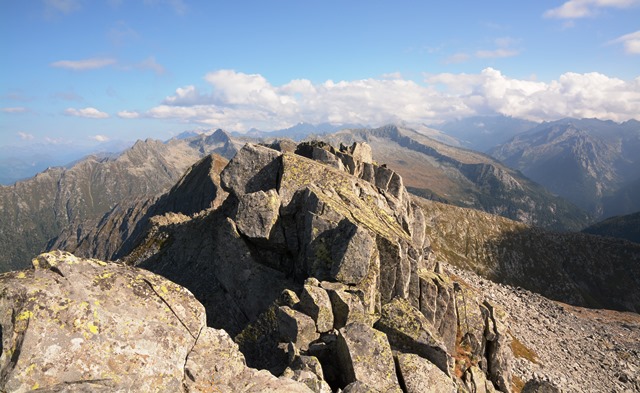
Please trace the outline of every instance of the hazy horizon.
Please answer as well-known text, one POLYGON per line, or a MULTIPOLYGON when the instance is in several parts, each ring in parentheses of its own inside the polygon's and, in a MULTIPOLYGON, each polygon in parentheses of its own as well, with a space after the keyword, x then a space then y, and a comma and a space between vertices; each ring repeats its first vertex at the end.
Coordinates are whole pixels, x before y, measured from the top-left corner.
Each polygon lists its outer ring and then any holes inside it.
POLYGON ((276 2, 243 1, 224 4, 214 2, 179 0, 47 0, 2 3, 0 15, 5 59, 0 89, 0 146, 40 144, 94 145, 110 141, 152 138, 165 140, 186 130, 216 128, 234 131, 286 129, 299 123, 356 123, 374 126, 397 121, 428 124, 475 115, 503 115, 536 121, 548 121, 567 117, 594 118, 619 122, 640 117, 640 0, 586 0, 523 2, 450 2, 429 5, 425 2, 405 1, 390 4, 382 1, 330 2, 315 3, 288 1, 276 2))

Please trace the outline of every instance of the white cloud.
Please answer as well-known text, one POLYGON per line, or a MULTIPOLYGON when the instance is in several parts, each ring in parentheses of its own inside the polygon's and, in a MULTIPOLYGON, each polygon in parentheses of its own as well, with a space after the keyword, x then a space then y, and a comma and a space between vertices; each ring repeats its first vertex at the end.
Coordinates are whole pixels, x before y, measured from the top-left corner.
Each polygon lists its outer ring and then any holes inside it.
POLYGON ((23 107, 4 107, 6 108, 2 108, 2 112, 7 113, 23 113, 28 111, 27 108, 23 107))
POLYGON ((625 49, 625 53, 634 55, 636 54, 640 54, 640 29, 638 31, 624 35, 613 40, 608 43, 611 44, 622 43, 625 49))
POLYGON ((571 0, 567 1, 559 7, 548 10, 542 15, 547 18, 572 19, 595 16, 601 8, 608 8, 606 7, 622 9, 629 8, 640 4, 640 0, 571 0))
POLYGON ((71 60, 63 60, 54 62, 50 64, 52 67, 63 68, 72 70, 76 71, 80 71, 103 68, 112 65, 116 63, 116 60, 111 58, 88 58, 90 59, 78 60, 73 61, 71 60))
POLYGON ((34 135, 24 132, 18 132, 17 135, 23 140, 32 140, 35 138, 34 135))
POLYGON ((98 109, 91 107, 81 109, 69 108, 64 111, 65 115, 87 118, 102 119, 110 117, 107 113, 99 111, 98 109))
POLYGON ((222 70, 209 73, 205 78, 211 85, 211 90, 203 93, 192 85, 177 89, 175 95, 166 98, 161 105, 152 108, 142 115, 151 118, 176 119, 183 122, 242 131, 253 127, 265 130, 283 128, 304 121, 308 122, 357 123, 376 125, 399 120, 418 123, 431 123, 459 117, 496 113, 539 121, 570 117, 594 117, 619 121, 637 118, 640 111, 640 77, 628 82, 597 73, 566 73, 550 82, 509 78, 496 69, 487 68, 478 74, 457 74, 447 73, 426 75, 423 84, 401 78, 389 79, 384 78, 334 82, 330 80, 315 84, 308 80, 293 80, 281 86, 274 86, 261 75, 222 70))
POLYGON ((128 111, 124 110, 126 111, 121 111, 117 113, 118 117, 128 119, 132 119, 139 118, 140 116, 140 114, 138 112, 134 111, 128 111))
POLYGON ((91 136, 88 138, 98 142, 105 142, 110 140, 110 138, 104 135, 93 135, 95 136, 91 136))

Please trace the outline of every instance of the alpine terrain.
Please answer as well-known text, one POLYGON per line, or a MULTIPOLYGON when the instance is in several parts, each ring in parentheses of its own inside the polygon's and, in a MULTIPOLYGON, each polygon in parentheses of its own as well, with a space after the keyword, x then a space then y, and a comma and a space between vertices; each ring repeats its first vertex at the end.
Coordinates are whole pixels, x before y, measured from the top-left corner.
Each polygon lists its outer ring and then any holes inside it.
POLYGON ((639 244, 585 234, 557 234, 488 213, 411 196, 400 173, 373 160, 375 150, 368 143, 356 142, 336 148, 324 142, 277 141, 266 145, 246 143, 228 163, 222 157, 206 154, 168 191, 141 204, 132 200, 109 212, 95 228, 56 244, 80 255, 54 249, 32 259, 32 268, 0 274, 0 323, 2 327, 2 354, 0 360, 0 389, 18 392, 34 390, 50 391, 285 392, 537 392, 632 391, 640 389, 639 244), (621 310, 587 309, 583 306, 621 310))

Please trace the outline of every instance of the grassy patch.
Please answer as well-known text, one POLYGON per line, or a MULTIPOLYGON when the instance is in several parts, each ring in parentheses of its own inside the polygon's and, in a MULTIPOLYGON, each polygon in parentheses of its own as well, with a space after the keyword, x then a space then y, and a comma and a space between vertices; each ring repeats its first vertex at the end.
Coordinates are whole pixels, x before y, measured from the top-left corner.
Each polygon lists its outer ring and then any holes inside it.
POLYGON ((524 387, 525 383, 522 379, 515 375, 513 375, 512 378, 512 392, 515 393, 520 393, 524 387))
POLYGON ((512 338, 511 343, 511 348, 514 356, 519 358, 523 358, 531 362, 536 364, 540 364, 539 361, 538 356, 535 352, 524 345, 524 344, 511 334, 512 338))

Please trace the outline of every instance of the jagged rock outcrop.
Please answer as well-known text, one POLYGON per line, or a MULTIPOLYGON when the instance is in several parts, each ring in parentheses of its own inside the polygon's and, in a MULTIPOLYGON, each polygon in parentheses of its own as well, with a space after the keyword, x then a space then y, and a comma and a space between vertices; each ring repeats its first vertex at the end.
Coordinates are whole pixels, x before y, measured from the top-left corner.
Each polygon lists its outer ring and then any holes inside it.
POLYGON ((62 391, 123 392, 127 391, 184 392, 239 391, 252 392, 274 391, 289 392, 310 392, 305 385, 284 378, 278 379, 269 373, 248 368, 241 353, 226 332, 206 327, 204 309, 188 290, 146 270, 90 259, 81 259, 67 253, 57 251, 38 256, 33 261, 33 269, 0 274, 0 324, 2 328, 2 344, 0 360, 0 390, 13 392, 40 391, 62 391))
POLYGON ((123 201, 114 207, 92 226, 90 221, 78 222, 68 227, 47 245, 47 250, 62 249, 83 257, 90 257, 107 260, 115 260, 129 253, 139 237, 144 235, 153 217, 169 213, 187 215, 193 215, 203 210, 219 207, 227 194, 220 187, 220 173, 229 161, 214 153, 199 160, 189 168, 169 191, 161 196, 135 201, 123 201))
MULTIPOLYGON (((124 261, 145 267, 189 288, 208 310, 208 325, 223 328, 234 335, 250 366, 267 369, 276 375, 291 375, 319 391, 329 386, 347 391, 400 391, 392 348, 429 357, 445 372, 449 382, 442 386, 466 386, 454 372, 457 366, 462 375, 479 362, 454 366, 459 327, 453 284, 436 269, 425 233, 426 222, 422 213, 404 187, 402 179, 397 173, 372 161, 370 148, 365 144, 342 146, 339 150, 322 143, 304 143, 297 146, 294 153, 251 144, 245 145, 221 173, 221 185, 230 194, 218 209, 203 212, 191 218, 167 218, 164 223, 157 222, 124 261), (411 314, 394 316, 394 324, 386 324, 385 310, 400 301, 411 314), (418 321, 419 334, 413 336, 402 329, 418 321), (318 368, 304 365, 316 358, 322 366, 322 376, 312 371, 318 368), (412 340, 395 340, 402 335, 412 340)), ((479 372, 488 373, 491 351, 477 355, 485 361, 479 372)), ((475 328, 480 331, 491 330, 489 318, 480 318, 475 328)), ((492 373, 486 379, 499 383, 492 373)))
MULTIPOLYGON (((130 234, 128 229, 120 230, 120 225, 133 226, 139 214, 144 214, 149 204, 146 200, 155 198, 173 186, 189 167, 204 156, 215 153, 231 159, 239 147, 224 131, 218 130, 214 134, 198 136, 187 140, 172 139, 166 143, 156 140, 137 141, 134 145, 117 156, 107 157, 89 156, 66 168, 60 167, 50 168, 30 179, 8 186, 0 186, 0 234, 0 272, 28 267, 32 257, 46 249, 52 249, 52 241, 58 238, 57 248, 63 244, 74 250, 80 242, 86 243, 80 247, 84 255, 96 257, 98 253, 108 259, 117 247, 119 242, 130 234), (100 224, 102 228, 100 233, 94 233, 94 228, 100 224), (93 241, 95 237, 102 238, 97 242, 93 241)), ((189 182, 196 187, 204 186, 189 182)), ((199 197, 205 194, 193 193, 199 197)))
POLYGON ((472 208, 503 216, 532 225, 554 230, 578 230, 585 226, 589 219, 588 214, 566 201, 552 194, 520 173, 509 168, 487 155, 458 147, 448 145, 433 139, 413 129, 397 125, 388 125, 373 129, 347 129, 323 137, 324 140, 335 145, 357 142, 365 142, 372 147, 373 159, 387 164, 393 171, 401 176, 406 186, 413 194, 459 206, 472 208))

